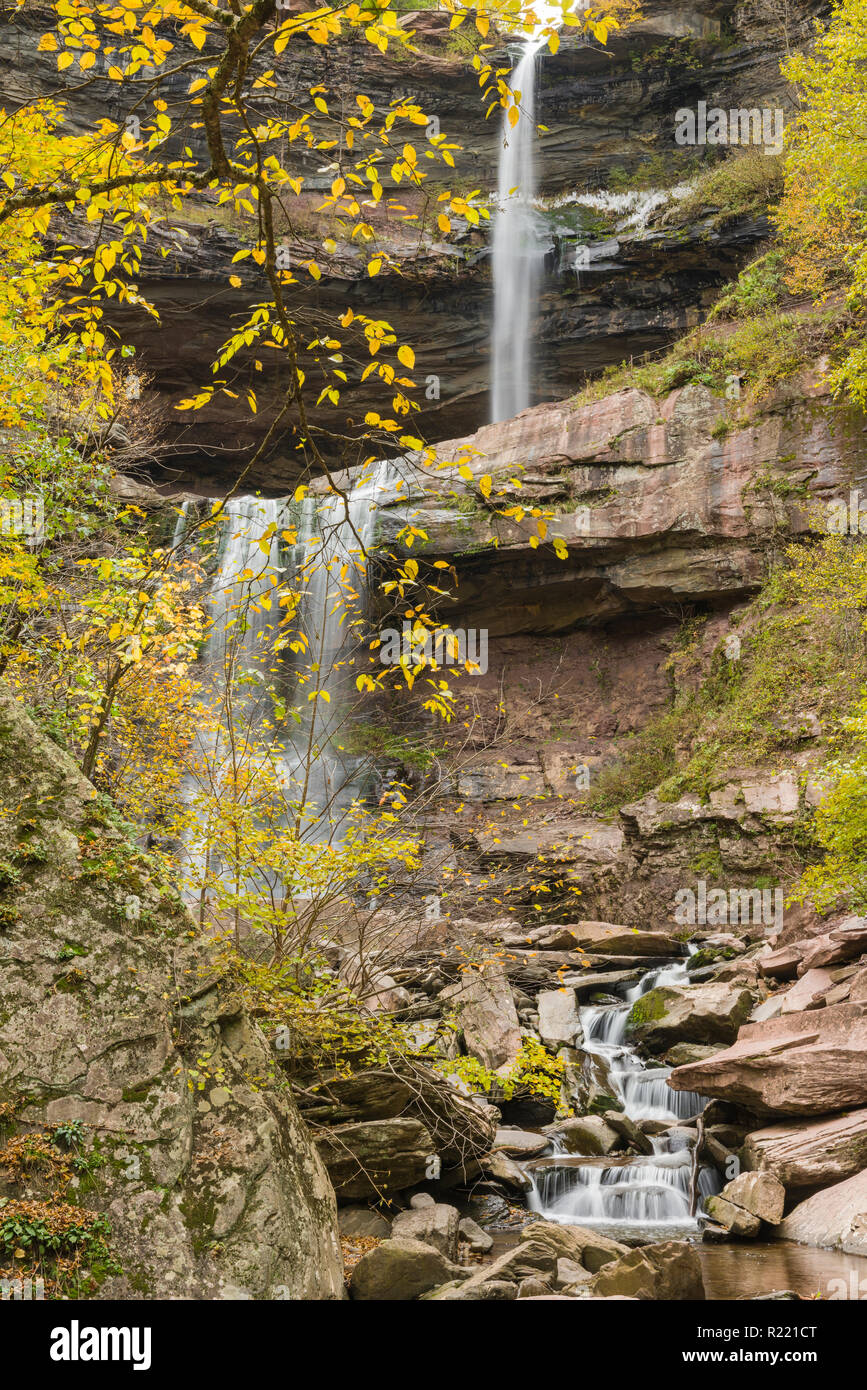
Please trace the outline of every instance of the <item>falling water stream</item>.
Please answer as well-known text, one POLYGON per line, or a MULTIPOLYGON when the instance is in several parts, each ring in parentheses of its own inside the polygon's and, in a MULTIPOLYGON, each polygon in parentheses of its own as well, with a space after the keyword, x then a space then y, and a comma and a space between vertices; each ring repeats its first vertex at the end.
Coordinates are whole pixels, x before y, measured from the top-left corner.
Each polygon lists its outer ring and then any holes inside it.
MULTIPOLYGON (((366 552, 374 539, 379 505, 395 490, 396 466, 383 461, 350 482, 345 495, 308 493, 301 502, 244 495, 225 500, 215 571, 209 589, 211 624, 201 658, 203 677, 214 686, 214 698, 219 700, 229 677, 227 661, 231 664, 233 726, 254 731, 267 717, 279 730, 283 782, 289 800, 304 799, 305 839, 338 839, 352 802, 363 792, 367 759, 351 754, 346 747, 351 720, 347 696, 358 671, 350 663, 360 637, 358 624, 365 605, 367 577, 366 552), (291 590, 302 596, 294 625, 306 644, 303 650, 274 652, 282 612, 280 597, 291 590), (281 719, 279 708, 292 712, 281 719)), ((175 527, 174 545, 182 540, 191 510, 187 503, 175 527)))
MULTIPOLYGON (((650 1138, 653 1154, 617 1158, 559 1154, 541 1162, 534 1172, 529 1206, 547 1219, 569 1223, 603 1226, 638 1233, 648 1227, 680 1232, 698 1226, 690 1211, 692 1168, 692 1135, 681 1123, 699 1114, 706 1101, 691 1092, 674 1092, 666 1083, 671 1068, 646 1065, 626 1040, 626 1023, 633 1002, 657 986, 685 984, 688 976, 685 961, 647 972, 636 987, 626 992, 622 1002, 584 1007, 580 1014, 584 1035, 582 1050, 606 1074, 609 1091, 621 1102, 624 1114, 633 1121, 649 1120, 672 1128, 650 1138)), ((710 1167, 699 1168, 697 1189, 702 1197, 719 1190, 718 1174, 710 1167)))
POLYGON ((511 76, 510 85, 520 104, 520 117, 513 127, 509 121, 509 111, 505 111, 498 171, 498 210, 494 217, 492 259, 494 295, 494 318, 492 339, 491 420, 495 422, 511 418, 531 404, 532 329, 544 250, 536 231, 533 203, 535 188, 536 101, 535 96, 537 54, 543 40, 527 40, 511 76))

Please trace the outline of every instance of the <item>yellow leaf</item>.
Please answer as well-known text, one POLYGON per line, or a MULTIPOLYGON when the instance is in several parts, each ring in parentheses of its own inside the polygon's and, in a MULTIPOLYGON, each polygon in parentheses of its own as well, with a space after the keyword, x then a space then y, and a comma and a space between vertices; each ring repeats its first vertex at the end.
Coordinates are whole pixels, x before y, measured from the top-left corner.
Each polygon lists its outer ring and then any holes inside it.
POLYGON ((233 275, 229 277, 229 282, 233 287, 237 288, 241 286, 242 282, 241 278, 237 275, 233 275))
POLYGON ((74 60, 74 55, 68 52, 62 52, 58 58, 58 70, 64 70, 72 64, 74 60))
POLYGON ((415 363, 415 355, 413 349, 407 345, 401 345, 398 349, 397 355, 400 362, 409 369, 413 368, 415 363))
POLYGON ((445 234, 451 231, 451 223, 449 218, 445 213, 440 213, 438 217, 438 226, 441 232, 445 234))
POLYGON ((486 474, 481 477, 479 483, 479 487, 482 494, 486 499, 490 496, 492 485, 492 479, 491 475, 486 474))
POLYGON ((204 28, 196 26, 187 31, 190 39, 196 48, 200 51, 203 46, 207 36, 204 28))
POLYGON ((378 274, 381 268, 382 263, 380 258, 373 258, 368 264, 368 273, 370 276, 374 276, 378 274))

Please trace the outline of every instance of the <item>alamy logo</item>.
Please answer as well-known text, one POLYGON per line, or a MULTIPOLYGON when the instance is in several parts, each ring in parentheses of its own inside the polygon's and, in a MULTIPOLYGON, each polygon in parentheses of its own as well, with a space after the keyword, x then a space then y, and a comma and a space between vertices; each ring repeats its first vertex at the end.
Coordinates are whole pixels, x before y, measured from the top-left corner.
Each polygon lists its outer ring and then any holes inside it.
POLYGON ((843 535, 848 534, 852 535, 867 534, 867 504, 857 489, 851 489, 848 498, 834 498, 828 504, 827 529, 830 534, 843 535))
POLYGON ((22 498, 0 499, 0 535, 7 537, 27 537, 34 542, 41 542, 44 537, 44 500, 38 496, 26 496, 22 498))
POLYGON ((675 142, 680 145, 751 145, 764 147, 766 153, 781 154, 784 147, 784 112, 779 108, 739 108, 728 110, 714 107, 709 110, 706 102, 700 100, 696 109, 682 108, 675 113, 675 142))
POLYGON ((781 889, 737 888, 708 890, 704 880, 698 882, 695 889, 676 890, 674 919, 678 925, 705 925, 718 926, 742 923, 760 924, 783 928, 783 894, 781 889))
POLYGON ((132 1362, 134 1370, 148 1370, 151 1365, 151 1327, 108 1327, 80 1326, 80 1321, 73 1319, 68 1327, 55 1327, 51 1333, 50 1359, 57 1362, 91 1361, 132 1362))
POLYGON ((24 1277, 10 1279, 4 1278, 0 1279, 0 1301, 43 1301, 45 1297, 45 1287, 43 1278, 36 1278, 24 1277))
POLYGON ((455 629, 443 627, 429 631, 414 627, 408 622, 403 624, 401 633, 391 627, 382 631, 378 657, 383 665, 395 665, 402 661, 413 665, 470 666, 472 674, 486 674, 488 667, 488 629, 455 629))

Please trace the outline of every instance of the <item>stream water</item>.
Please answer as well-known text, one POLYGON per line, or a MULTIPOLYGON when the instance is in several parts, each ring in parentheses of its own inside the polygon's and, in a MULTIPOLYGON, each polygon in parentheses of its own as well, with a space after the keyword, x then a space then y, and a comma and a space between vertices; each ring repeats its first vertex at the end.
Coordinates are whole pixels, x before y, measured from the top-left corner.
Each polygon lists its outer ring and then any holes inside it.
MULTIPOLYGON (((635 1000, 659 985, 687 983, 687 962, 679 962, 647 972, 617 1003, 587 1006, 580 1011, 584 1038, 581 1048, 587 1062, 606 1079, 608 1092, 621 1103, 625 1116, 634 1121, 654 1121, 669 1128, 648 1137, 653 1153, 620 1159, 560 1153, 539 1161, 533 1172, 533 1190, 527 1201, 530 1208, 550 1220, 603 1227, 638 1234, 650 1227, 659 1239, 663 1232, 678 1233, 698 1230, 697 1218, 691 1214, 694 1131, 680 1123, 699 1114, 707 1101, 691 1092, 674 1092, 666 1083, 671 1068, 646 1065, 626 1039, 626 1019, 635 1000)), ((696 1175, 699 1199, 721 1189, 716 1169, 702 1164, 696 1175)))

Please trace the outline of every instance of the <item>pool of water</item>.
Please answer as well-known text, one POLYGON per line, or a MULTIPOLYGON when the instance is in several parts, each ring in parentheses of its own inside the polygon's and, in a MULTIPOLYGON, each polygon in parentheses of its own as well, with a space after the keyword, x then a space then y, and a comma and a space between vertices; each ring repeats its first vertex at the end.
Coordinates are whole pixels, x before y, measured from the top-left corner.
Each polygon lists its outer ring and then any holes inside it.
POLYGON ((792 1290, 804 1298, 816 1298, 837 1300, 867 1298, 867 1258, 780 1241, 753 1244, 745 1242, 715 1245, 696 1245, 702 1264, 706 1297, 710 1300, 730 1300, 771 1293, 776 1290, 792 1290))

